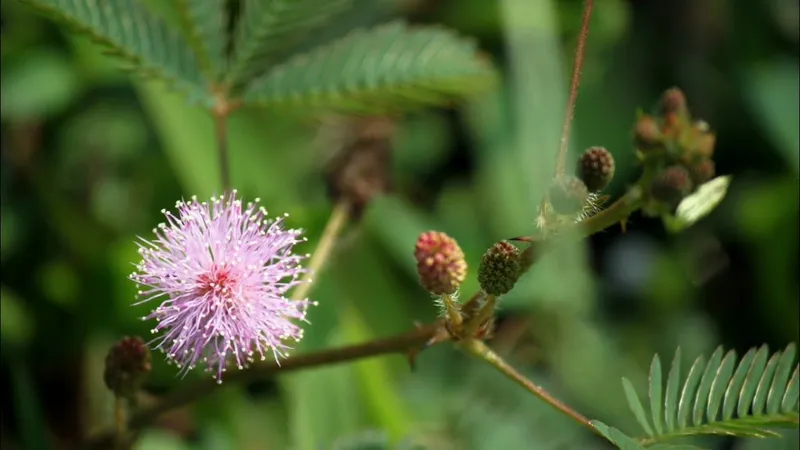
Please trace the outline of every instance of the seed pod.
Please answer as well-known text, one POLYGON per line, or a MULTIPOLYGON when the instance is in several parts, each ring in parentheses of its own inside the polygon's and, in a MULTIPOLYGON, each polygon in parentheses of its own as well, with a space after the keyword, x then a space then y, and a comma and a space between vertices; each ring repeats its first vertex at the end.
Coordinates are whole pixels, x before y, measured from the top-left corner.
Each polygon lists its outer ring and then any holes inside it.
POLYGON ((104 380, 107 387, 119 397, 129 398, 136 394, 151 369, 151 358, 149 349, 143 340, 139 337, 125 337, 115 344, 108 352, 105 362, 104 380))
POLYGON ((444 233, 435 231, 428 231, 420 235, 417 241, 415 249, 415 257, 417 261, 417 268, 420 284, 429 292, 436 295, 451 294, 455 293, 460 285, 466 277, 467 267, 464 254, 456 240, 444 233))
POLYGON ((478 274, 478 280, 481 287, 486 293, 494 295, 502 295, 510 291, 513 287, 521 274, 520 265, 520 250, 508 241, 501 241, 496 243, 485 252, 481 259, 478 274))
POLYGON ((691 192, 692 186, 691 178, 689 172, 682 166, 678 165, 674 165, 667 168, 653 180, 650 190, 652 197, 662 204, 668 209, 672 210, 677 207, 681 200, 691 192))
POLYGON ((577 163, 576 173, 577 177, 581 179, 590 192, 597 192, 607 187, 613 178, 615 170, 615 162, 611 153, 604 148, 599 146, 589 148, 582 154, 577 163))
POLYGON ((556 213, 563 215, 571 215, 579 213, 582 209, 589 196, 589 192, 585 184, 579 178, 569 175, 564 175, 555 180, 548 191, 550 203, 556 213))

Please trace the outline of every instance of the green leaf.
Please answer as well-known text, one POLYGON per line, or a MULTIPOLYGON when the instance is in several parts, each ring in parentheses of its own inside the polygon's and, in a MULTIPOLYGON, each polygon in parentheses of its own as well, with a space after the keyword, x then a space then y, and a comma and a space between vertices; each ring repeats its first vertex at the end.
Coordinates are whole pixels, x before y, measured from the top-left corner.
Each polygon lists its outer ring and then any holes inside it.
POLYGON ((622 381, 628 403, 636 419, 648 435, 652 436, 654 435, 653 431, 648 422, 645 411, 630 381, 625 378, 622 381))
POLYGON ((197 57, 201 66, 209 81, 215 81, 221 76, 225 68, 225 53, 227 45, 227 17, 226 0, 176 0, 176 8, 190 45, 197 57))
POLYGON ((719 176, 699 186, 695 192, 683 199, 678 206, 674 215, 666 215, 663 217, 665 225, 670 232, 679 232, 689 227, 712 212, 724 198, 731 181, 731 176, 719 176))
POLYGON ((699 356, 693 364, 690 370, 681 392, 678 409, 678 428, 683 428, 687 425, 689 417, 691 413, 694 396, 697 390, 697 386, 700 381, 702 375, 705 362, 703 357, 699 356))
POLYGON ((644 450, 643 446, 616 428, 610 427, 601 422, 596 420, 589 421, 600 433, 605 438, 622 450, 644 450))
POLYGON ((238 26, 234 54, 230 70, 226 75, 228 81, 233 85, 238 86, 265 72, 274 64, 279 62, 287 49, 299 44, 314 31, 320 28, 339 14, 352 6, 353 0, 330 0, 326 1, 312 0, 244 0, 238 26))
POLYGON ((670 372, 668 376, 666 398, 665 396, 664 412, 667 430, 671 431, 675 429, 676 423, 676 413, 678 406, 678 393, 680 386, 680 367, 681 353, 679 347, 675 354, 670 372))
POLYGON ((109 53, 125 62, 138 74, 163 79, 189 95, 194 100, 202 98, 206 95, 204 82, 194 54, 183 37, 169 28, 164 21, 153 15, 137 0, 22 0, 60 22, 91 38, 106 47, 109 53))
POLYGON ((653 418, 653 423, 656 433, 659 434, 663 433, 661 413, 662 403, 662 371, 660 359, 656 353, 652 361, 649 380, 650 386, 649 392, 651 413, 653 418))
POLYGON ((481 91, 492 85, 497 75, 490 63, 478 55, 475 44, 439 27, 409 27, 400 21, 366 30, 359 30, 329 45, 292 58, 284 64, 274 68, 247 88, 243 96, 245 103, 275 106, 298 107, 354 113, 397 112, 425 104, 444 104, 463 96, 481 91))
MULTIPOLYGON (((750 349, 737 364, 736 351, 730 350, 723 359, 723 348, 717 348, 703 369, 703 358, 698 356, 680 388, 680 348, 676 352, 667 381, 663 412, 666 428, 663 432, 659 425, 655 425, 655 433, 650 429, 648 420, 652 419, 654 424, 659 424, 662 413, 651 404, 651 418, 647 417, 630 382, 623 377, 623 386, 631 410, 650 438, 644 440, 649 443, 656 443, 675 438, 696 435, 720 435, 750 437, 780 437, 772 428, 786 426, 797 427, 800 422, 797 400, 798 396, 798 372, 800 366, 794 366, 796 347, 790 343, 783 352, 777 352, 769 358, 766 344, 759 349, 750 349), (689 421, 690 409, 693 413, 693 421, 689 421), (793 366, 794 374, 790 377, 793 366)), ((657 354, 653 360, 650 377, 650 394, 651 402, 660 400, 661 392, 660 360, 657 354)))

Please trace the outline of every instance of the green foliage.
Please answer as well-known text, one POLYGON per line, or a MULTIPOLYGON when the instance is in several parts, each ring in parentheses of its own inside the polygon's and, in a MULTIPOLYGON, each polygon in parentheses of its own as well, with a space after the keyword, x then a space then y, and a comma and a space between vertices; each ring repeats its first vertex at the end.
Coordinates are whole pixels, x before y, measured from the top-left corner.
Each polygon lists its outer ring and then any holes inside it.
POLYGON ((59 21, 88 36, 108 48, 108 53, 120 59, 141 75, 152 76, 165 80, 196 99, 205 95, 204 82, 194 53, 184 38, 169 28, 165 22, 153 15, 140 3, 134 0, 105 0, 101 2, 93 0, 22 0, 59 21))
MULTIPOLYGON (((682 384, 680 369, 680 348, 675 354, 664 390, 660 357, 656 355, 651 364, 649 389, 650 417, 646 412, 630 381, 623 378, 625 394, 635 417, 649 437, 641 442, 652 443, 680 437, 704 434, 750 437, 780 437, 778 433, 767 428, 778 426, 797 426, 800 418, 798 414, 798 395, 800 391, 799 366, 795 365, 795 344, 789 344, 785 350, 776 352, 770 358, 768 347, 751 348, 736 365, 736 352, 732 350, 724 354, 720 346, 705 363, 703 356, 697 357, 682 384)), ((627 448, 626 440, 619 437, 620 432, 601 424, 601 433, 622 448, 627 448)))
POLYGON ((295 57, 284 64, 275 68, 245 91, 243 98, 245 102, 266 105, 328 109, 354 113, 363 113, 381 111, 392 112, 422 104, 440 104, 454 100, 456 96, 480 90, 491 84, 495 75, 491 65, 476 55, 475 44, 439 27, 408 27, 400 21, 365 30, 359 30, 329 45, 295 57))
POLYGON ((287 48, 297 45, 314 30, 322 27, 338 14, 352 6, 353 0, 297 0, 288 2, 284 0, 243 0, 237 32, 235 51, 230 70, 226 75, 227 81, 236 86, 264 73, 277 62, 287 48))
POLYGON ((190 44, 208 78, 214 80, 221 76, 225 68, 226 51, 227 43, 227 17, 226 0, 176 0, 177 10, 190 44))

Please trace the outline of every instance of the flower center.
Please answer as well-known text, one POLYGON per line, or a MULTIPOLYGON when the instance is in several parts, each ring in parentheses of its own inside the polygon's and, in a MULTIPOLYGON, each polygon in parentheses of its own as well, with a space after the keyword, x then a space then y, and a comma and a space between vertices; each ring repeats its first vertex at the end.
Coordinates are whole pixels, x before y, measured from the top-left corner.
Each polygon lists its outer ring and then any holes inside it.
POLYGON ((198 277, 199 289, 201 295, 206 295, 210 294, 218 296, 228 296, 231 292, 235 281, 228 267, 214 265, 208 272, 202 274, 198 277))

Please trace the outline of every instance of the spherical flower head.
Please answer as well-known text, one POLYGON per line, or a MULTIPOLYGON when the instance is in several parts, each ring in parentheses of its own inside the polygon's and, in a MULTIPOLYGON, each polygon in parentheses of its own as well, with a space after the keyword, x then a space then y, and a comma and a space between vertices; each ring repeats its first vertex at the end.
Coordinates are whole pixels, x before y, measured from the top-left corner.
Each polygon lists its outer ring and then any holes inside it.
POLYGON ((521 275, 521 257, 519 249, 508 241, 501 241, 496 243, 485 252, 481 259, 478 274, 478 280, 481 287, 486 293, 494 295, 501 295, 505 294, 511 290, 521 275))
POLYGON ((607 187, 612 180, 615 172, 615 162, 613 157, 609 151, 602 147, 591 147, 582 154, 577 163, 576 174, 584 183, 590 192, 597 192, 607 187))
POLYGON ((154 230, 156 237, 153 241, 142 239, 138 244, 142 260, 130 278, 141 286, 139 304, 156 301, 161 302, 144 320, 156 319, 157 323, 152 333, 163 333, 153 341, 155 348, 165 353, 169 362, 177 364, 183 375, 200 363, 220 382, 228 364, 233 364, 241 369, 257 357, 264 361, 271 351, 277 363, 289 348, 286 341, 300 341, 304 332, 296 322, 305 321, 307 307, 312 303, 306 300, 293 301, 287 298, 287 292, 302 281, 298 278, 306 271, 300 265, 305 256, 293 255, 292 250, 294 245, 302 241, 300 230, 285 229, 281 218, 269 220, 265 209, 257 205, 259 199, 244 206, 234 190, 230 195, 200 203, 194 196, 189 202, 177 201, 177 214, 164 210, 167 221, 154 230))
POLYGON ((451 294, 455 293, 466 277, 467 267, 464 254, 456 240, 444 233, 436 231, 429 231, 421 234, 416 243, 414 256, 417 261, 417 267, 420 283, 428 292, 438 295, 451 294))
POLYGON ((135 394, 151 370, 151 360, 150 351, 145 342, 139 337, 125 337, 116 343, 108 352, 105 360, 104 381, 107 387, 117 396, 129 398, 135 394))

